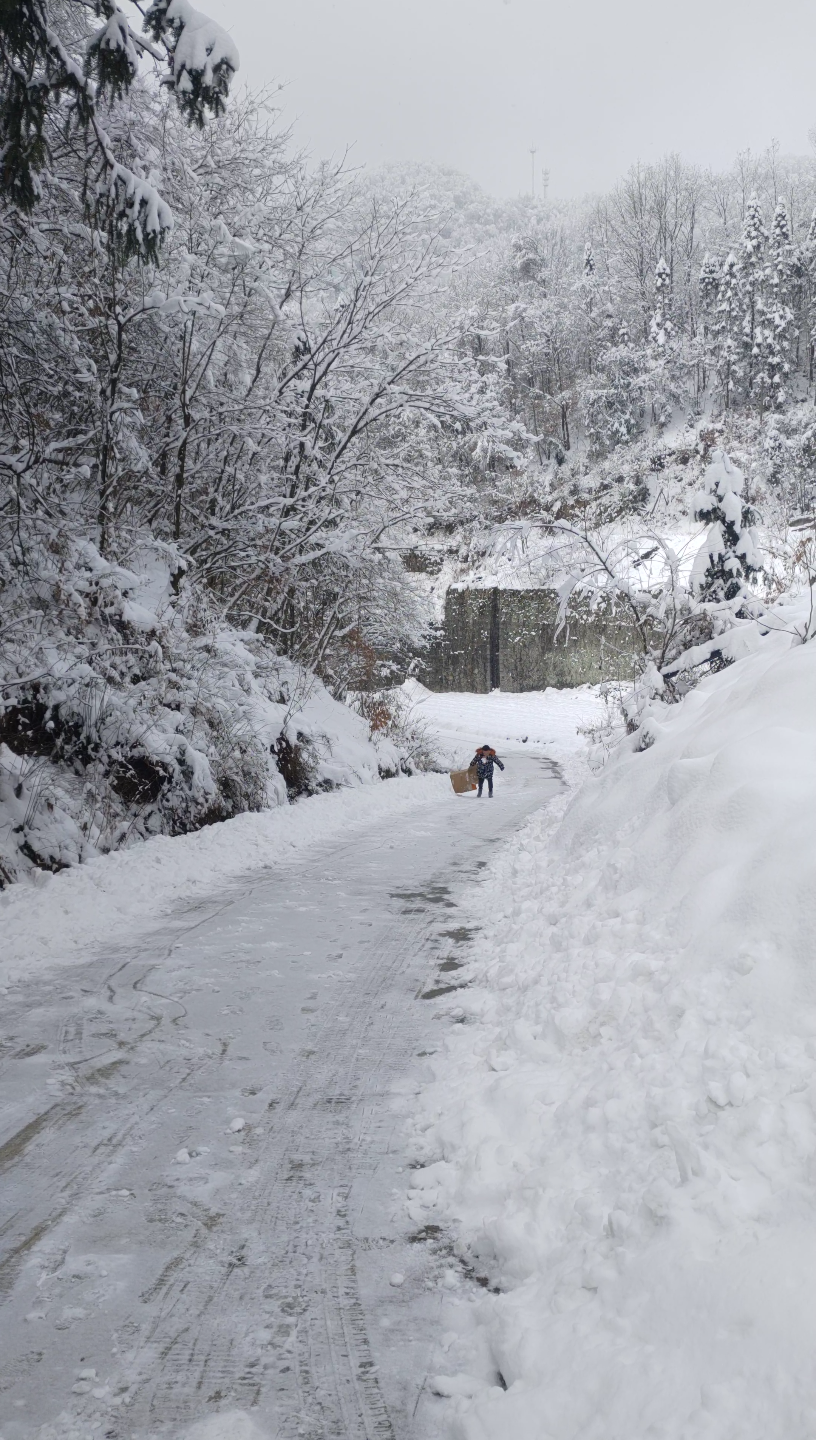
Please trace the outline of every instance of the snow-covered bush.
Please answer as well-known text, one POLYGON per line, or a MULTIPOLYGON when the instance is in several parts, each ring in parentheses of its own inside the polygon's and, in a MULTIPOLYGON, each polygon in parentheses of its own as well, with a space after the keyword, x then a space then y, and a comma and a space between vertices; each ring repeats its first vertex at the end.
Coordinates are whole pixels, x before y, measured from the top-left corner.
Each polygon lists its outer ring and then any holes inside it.
POLYGON ((400 772, 406 774, 444 769, 437 752, 437 747, 427 724, 421 717, 404 687, 355 692, 348 697, 350 705, 368 724, 371 741, 381 755, 380 771, 384 778, 389 778, 398 772, 393 768, 395 757, 400 772))
POLYGON ((145 540, 128 569, 105 560, 92 544, 63 537, 60 546, 29 550, 24 584, 12 576, 4 591, 3 672, 0 697, 0 884, 32 865, 55 869, 156 833, 180 834, 248 810, 257 810, 335 786, 376 781, 381 760, 361 720, 331 697, 316 675, 281 657, 259 636, 227 626, 204 595, 175 582, 179 560, 174 549, 145 540), (293 784, 292 756, 299 758, 298 780, 293 784))
POLYGON ((692 586, 702 598, 711 602, 732 601, 744 593, 746 582, 758 573, 761 565, 755 511, 743 498, 744 476, 723 451, 715 450, 703 477, 702 487, 694 501, 695 518, 706 522, 710 526, 703 546, 697 556, 692 577, 692 586))

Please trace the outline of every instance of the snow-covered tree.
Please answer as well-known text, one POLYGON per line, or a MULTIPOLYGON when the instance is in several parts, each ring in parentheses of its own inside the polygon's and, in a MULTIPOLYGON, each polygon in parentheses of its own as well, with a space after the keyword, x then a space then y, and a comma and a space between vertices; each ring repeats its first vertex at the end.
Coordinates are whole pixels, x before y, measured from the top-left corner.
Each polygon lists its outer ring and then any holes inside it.
POLYGON ((172 224, 170 209, 153 184, 145 177, 136 155, 132 164, 125 164, 107 127, 106 102, 119 97, 136 82, 141 59, 151 56, 164 70, 164 83, 171 89, 188 120, 202 126, 206 114, 219 115, 239 61, 235 44, 223 29, 193 8, 189 0, 156 0, 145 10, 133 1, 136 14, 143 22, 143 32, 138 34, 115 0, 98 0, 92 7, 79 0, 13 0, 0 8, 0 190, 21 211, 30 213, 42 195, 42 174, 73 135, 79 139, 83 152, 82 189, 91 215, 116 229, 127 251, 150 255, 172 224), (93 29, 92 16, 103 22, 93 29))
POLYGON ((596 353, 597 343, 599 293, 597 269, 592 241, 585 241, 581 276, 578 285, 582 297, 586 318, 586 336, 585 363, 588 374, 592 373, 596 353))
POLYGON ((747 582, 762 569, 756 525, 756 513, 743 497, 744 476, 724 451, 715 450, 704 474, 701 489, 694 498, 694 518, 708 524, 709 529, 694 566, 691 586, 702 601, 715 603, 737 600, 745 591, 747 582))
POLYGON ((654 290, 654 308, 650 328, 650 339, 653 347, 659 351, 665 351, 671 338, 673 327, 669 312, 671 299, 671 278, 669 268, 664 258, 661 257, 655 269, 654 290))
POLYGON ((632 342, 627 322, 607 316, 604 337, 593 374, 587 377, 582 388, 582 414, 591 449, 595 454, 604 455, 633 438, 642 429, 647 356, 632 342))
POLYGON ((739 286, 742 305, 742 328, 741 345, 745 388, 749 397, 753 392, 757 375, 763 375, 765 334, 766 290, 768 279, 767 248, 769 238, 763 220, 760 202, 754 192, 749 202, 743 224, 738 261, 739 286))
POLYGON ((814 209, 811 218, 807 234, 799 252, 799 269, 802 282, 799 315, 800 327, 806 340, 807 370, 808 381, 812 383, 816 372, 816 279, 816 209, 814 209))
POLYGON ((762 408, 781 409, 787 400, 791 353, 795 323, 791 304, 796 267, 796 261, 785 202, 780 199, 775 211, 770 234, 767 295, 764 305, 763 323, 758 327, 756 349, 759 355, 755 382, 757 397, 762 408))
POLYGON ((652 397, 651 402, 651 411, 653 422, 662 427, 670 418, 677 396, 674 380, 674 326, 670 315, 671 301, 671 273, 665 260, 662 256, 656 265, 654 281, 654 309, 650 325, 649 352, 652 397))
POLYGON ((723 264, 711 329, 712 345, 718 392, 723 409, 727 411, 731 408, 743 373, 741 358, 742 320, 742 300, 738 262, 732 251, 723 264))
POLYGON ((718 258, 706 252, 698 279, 701 307, 702 334, 701 339, 702 365, 701 388, 703 394, 706 393, 711 369, 716 367, 716 351, 714 340, 716 325, 716 310, 722 276, 722 269, 718 258))
POLYGON ((702 304, 707 320, 713 315, 716 305, 721 279, 721 265, 716 255, 711 255, 707 252, 704 257, 698 280, 702 304))
POLYGON ((787 305, 790 301, 796 262, 796 256, 791 237, 791 229, 786 204, 781 198, 777 203, 771 227, 769 247, 770 281, 772 285, 777 289, 780 303, 787 305))

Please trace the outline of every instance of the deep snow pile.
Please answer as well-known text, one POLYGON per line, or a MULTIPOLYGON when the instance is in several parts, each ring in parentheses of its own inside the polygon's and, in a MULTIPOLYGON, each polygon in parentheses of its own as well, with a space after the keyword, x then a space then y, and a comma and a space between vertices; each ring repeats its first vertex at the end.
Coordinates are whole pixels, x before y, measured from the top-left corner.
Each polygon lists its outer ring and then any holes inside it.
POLYGON ((451 1303, 446 1375, 432 1383, 449 1401, 453 1434, 466 1440, 770 1440, 809 1440, 816 1431, 816 1387, 811 1341, 816 1320, 816 990, 814 979, 816 919, 816 649, 778 635, 649 721, 649 749, 631 738, 569 804, 562 819, 543 812, 500 855, 478 901, 479 937, 471 966, 472 987, 455 997, 465 1023, 454 1026, 422 1104, 409 1208, 414 1225, 448 1224, 475 1270, 502 1292, 451 1303))

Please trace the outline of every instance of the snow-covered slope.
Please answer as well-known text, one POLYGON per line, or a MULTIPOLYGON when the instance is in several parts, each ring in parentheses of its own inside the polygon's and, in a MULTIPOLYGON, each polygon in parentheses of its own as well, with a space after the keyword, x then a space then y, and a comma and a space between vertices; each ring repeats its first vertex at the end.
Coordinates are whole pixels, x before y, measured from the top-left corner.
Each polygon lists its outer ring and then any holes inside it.
POLYGON ((482 929, 472 966, 473 987, 455 997, 467 1023, 454 1026, 420 1117, 409 1207, 414 1224, 450 1223, 472 1263, 501 1292, 452 1306, 448 1375, 434 1384, 450 1401, 453 1433, 463 1440, 776 1440, 809 1440, 816 1431, 816 1391, 812 1339, 816 1317, 816 831, 816 649, 778 635, 651 722, 652 748, 620 750, 598 777, 588 779, 560 822, 542 814, 500 855, 479 903, 482 929))
POLYGON ((130 570, 104 560, 89 541, 68 546, 67 555, 43 561, 41 625, 21 619, 0 656, 0 888, 36 867, 57 870, 109 851, 126 849, 153 835, 185 833, 238 814, 286 804, 289 796, 369 783, 407 768, 397 747, 382 733, 373 744, 365 720, 333 697, 314 673, 282 657, 260 636, 238 631, 203 611, 195 595, 175 596, 173 581, 174 551, 146 544, 135 551, 130 570))

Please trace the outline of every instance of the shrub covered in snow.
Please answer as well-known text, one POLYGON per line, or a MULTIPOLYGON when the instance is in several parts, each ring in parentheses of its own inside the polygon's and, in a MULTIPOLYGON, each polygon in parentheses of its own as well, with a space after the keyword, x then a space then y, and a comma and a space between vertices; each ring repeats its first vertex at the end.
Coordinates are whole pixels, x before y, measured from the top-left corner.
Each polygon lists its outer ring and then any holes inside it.
POLYGON ((714 450, 711 462, 704 473, 702 486, 694 501, 694 517, 709 524, 707 536, 697 555, 691 583, 703 597, 711 601, 729 601, 738 598, 744 591, 746 582, 756 575, 761 567, 756 522, 756 512, 743 498, 744 476, 724 451, 714 450))
POLYGON ((177 590, 178 552, 150 540, 135 549, 130 568, 104 560, 92 544, 61 535, 58 543, 31 549, 26 576, 7 575, 0 689, 0 883, 6 883, 32 864, 54 870, 156 833, 181 834, 221 819, 341 785, 376 781, 383 767, 397 772, 401 754, 383 738, 375 749, 363 721, 332 698, 316 676, 279 656, 258 635, 240 634, 222 622, 200 592, 177 590))

